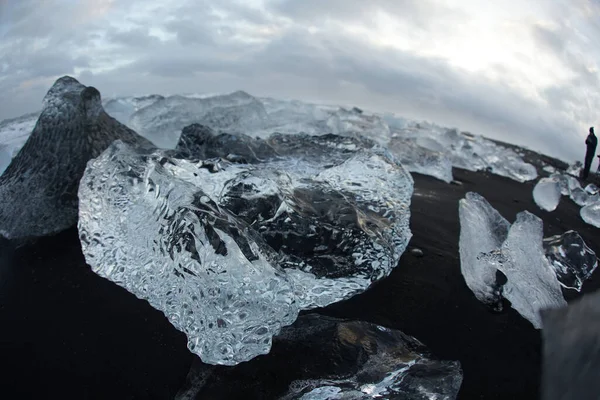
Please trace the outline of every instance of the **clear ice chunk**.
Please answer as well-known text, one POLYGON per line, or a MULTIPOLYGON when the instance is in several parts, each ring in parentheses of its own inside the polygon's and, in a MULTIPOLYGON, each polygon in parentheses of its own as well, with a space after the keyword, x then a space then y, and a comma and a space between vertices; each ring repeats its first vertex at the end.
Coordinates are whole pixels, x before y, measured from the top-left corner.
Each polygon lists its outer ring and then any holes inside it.
POLYGON ((599 188, 594 184, 590 183, 584 188, 585 192, 592 196, 597 194, 600 192, 600 188, 599 188))
POLYGON ((541 178, 534 188, 533 195, 535 203, 542 209, 546 211, 554 211, 557 207, 560 201, 562 193, 561 192, 561 182, 555 177, 541 178))
POLYGON ((410 139, 392 138, 387 147, 394 156, 411 172, 432 176, 449 184, 453 179, 452 170, 452 165, 451 161, 444 153, 420 146, 417 141, 410 139))
POLYGON ((588 224, 600 228, 600 200, 592 203, 588 204, 581 208, 580 213, 581 218, 588 224))
POLYGON ((286 257, 281 263, 297 288, 301 308, 322 307, 363 291, 373 282, 387 276, 397 264, 411 237, 409 226, 410 206, 413 184, 410 174, 389 155, 374 147, 374 143, 364 139, 331 135, 312 136, 306 135, 273 135, 265 141, 240 135, 215 134, 197 127, 188 127, 184 131, 176 150, 194 158, 207 156, 224 158, 232 149, 240 156, 241 164, 225 166, 217 173, 193 170, 180 174, 195 185, 206 189, 219 205, 251 225, 271 247, 286 257))
POLYGON ((203 398, 231 398, 328 399, 336 398, 351 399, 455 399, 462 383, 462 370, 459 362, 441 360, 431 354, 425 346, 416 339, 401 332, 363 321, 345 320, 313 314, 306 314, 298 318, 294 324, 284 328, 273 340, 273 351, 261 360, 253 360, 243 366, 221 369, 194 361, 183 386, 176 396, 177 400, 203 398), (274 388, 269 379, 260 379, 274 371, 274 365, 286 367, 286 374, 280 378, 278 388, 274 388), (280 390, 286 384, 288 389, 280 390))
POLYGON ((462 381, 462 372, 459 362, 439 360, 431 356, 425 346, 416 339, 399 331, 360 321, 347 321, 314 315, 299 318, 298 324, 285 328, 277 339, 283 342, 302 341, 310 345, 310 350, 318 349, 318 358, 322 360, 326 357, 344 361, 343 363, 335 362, 339 369, 317 379, 303 379, 292 381, 287 392, 280 400, 310 399, 318 400, 337 399, 369 399, 378 398, 419 399, 424 398, 453 400, 457 397, 462 381), (352 364, 351 370, 341 364, 352 364))
POLYGON ((574 177, 578 177, 581 175, 581 171, 583 167, 583 164, 579 161, 578 161, 573 164, 569 166, 566 172, 569 176, 570 175, 574 177))
POLYGON ((268 351, 271 337, 280 327, 293 321, 298 308, 322 307, 362 292, 374 282, 388 275, 397 264, 410 239, 409 219, 413 182, 409 173, 388 154, 379 148, 365 149, 368 143, 355 138, 335 136, 275 135, 264 144, 241 135, 236 139, 224 134, 212 136, 211 131, 186 130, 176 150, 139 153, 119 142, 89 165, 80 188, 80 235, 86 259, 97 273, 123 286, 165 313, 174 325, 188 335, 190 349, 208 363, 235 364, 268 351), (219 157, 233 149, 240 155, 251 148, 252 163, 238 158, 231 162, 219 157), (174 157, 186 150, 192 159, 207 154, 207 146, 216 158, 193 162, 174 157), (218 293, 200 297, 213 286, 218 293), (216 296, 219 304, 210 306, 210 296, 216 296), (249 329, 254 332, 247 340, 243 333, 249 329))
POLYGON ((459 203, 460 234, 459 241, 459 248, 462 273, 467 285, 480 301, 494 307, 500 307, 502 297, 501 292, 502 286, 498 279, 496 267, 481 259, 481 255, 499 249, 506 239, 510 228, 509 222, 501 216, 499 212, 490 205, 487 200, 477 193, 469 192, 459 203))
MULTIPOLYGON (((272 337, 284 326, 293 322, 299 311, 292 284, 278 263, 279 257, 251 228, 212 200, 210 189, 195 185, 178 176, 178 160, 166 158, 159 150, 148 154, 117 141, 99 157, 89 163, 79 189, 79 234, 85 259, 95 273, 118 284, 164 313, 172 324, 187 335, 189 349, 208 364, 234 365, 270 351, 272 337)), ((193 174, 203 170, 187 168, 193 174)))
POLYGON ((73 78, 66 76, 57 80, 44 98, 44 107, 30 136, 0 178, 0 234, 9 239, 18 239, 48 235, 59 232, 76 224, 78 203, 77 192, 79 181, 85 170, 87 161, 98 156, 115 140, 119 139, 137 146, 153 147, 152 143, 138 135, 106 114, 101 105, 100 93, 94 87, 86 87, 73 78))
POLYGON ((501 248, 488 253, 480 257, 482 262, 489 263, 488 268, 496 268, 506 276, 507 281, 502 288, 502 296, 511 302, 511 306, 525 318, 531 322, 536 329, 542 329, 542 323, 539 311, 544 309, 559 308, 567 304, 562 293, 561 286, 553 269, 545 255, 542 242, 543 228, 542 220, 526 211, 518 214, 515 222, 510 228, 508 235, 501 248))
POLYGON ((554 269, 559 281, 563 287, 573 289, 580 291, 584 281, 588 279, 597 267, 598 261, 595 252, 588 247, 581 236, 575 231, 570 230, 561 235, 557 235, 543 239, 543 245, 546 257, 550 262, 554 269))

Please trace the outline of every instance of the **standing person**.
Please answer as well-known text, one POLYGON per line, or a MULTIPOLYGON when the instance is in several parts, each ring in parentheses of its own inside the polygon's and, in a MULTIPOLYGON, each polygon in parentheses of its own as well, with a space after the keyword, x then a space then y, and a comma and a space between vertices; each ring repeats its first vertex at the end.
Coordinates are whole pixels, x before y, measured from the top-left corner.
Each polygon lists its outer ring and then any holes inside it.
POLYGON ((597 145, 598 140, 594 133, 594 128, 590 127, 588 136, 586 139, 585 143, 587 147, 584 166, 583 173, 583 179, 587 179, 595 153, 597 145))

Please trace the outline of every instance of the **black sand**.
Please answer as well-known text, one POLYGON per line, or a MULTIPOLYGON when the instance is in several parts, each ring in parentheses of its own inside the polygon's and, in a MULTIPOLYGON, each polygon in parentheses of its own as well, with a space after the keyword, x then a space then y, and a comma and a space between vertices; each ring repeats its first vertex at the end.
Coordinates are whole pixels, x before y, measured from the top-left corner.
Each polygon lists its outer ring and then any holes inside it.
MULTIPOLYGON (((35 245, 13 250, 9 243, 0 245, 0 398, 90 398, 117 399, 172 398, 184 382, 193 358, 186 348, 186 337, 173 328, 162 314, 117 286, 97 276, 86 267, 74 228, 55 237, 43 239, 35 245)), ((538 398, 541 366, 541 334, 509 307, 502 314, 493 313, 478 302, 466 286, 460 273, 458 250, 459 229, 458 202, 468 190, 481 194, 511 222, 519 211, 527 210, 543 218, 546 237, 572 229, 577 230, 592 249, 600 250, 597 229, 585 224, 579 217, 579 207, 565 197, 554 213, 543 212, 534 203, 532 197, 533 183, 524 184, 489 174, 455 170, 455 178, 463 182, 461 186, 446 184, 429 177, 415 175, 415 194, 413 198, 411 226, 414 235, 410 246, 424 250, 424 257, 416 257, 407 252, 391 276, 363 294, 319 311, 332 316, 361 319, 397 329, 414 336, 428 346, 431 352, 441 358, 460 361, 465 374, 459 399, 485 399, 538 398)), ((287 385, 284 365, 269 365, 262 376, 254 368, 243 368, 247 379, 283 387, 287 385)), ((584 285, 584 293, 598 289, 599 282, 594 279, 584 285)), ((568 299, 574 298, 573 292, 568 292, 568 299)), ((273 394, 266 387, 263 393, 273 394)))

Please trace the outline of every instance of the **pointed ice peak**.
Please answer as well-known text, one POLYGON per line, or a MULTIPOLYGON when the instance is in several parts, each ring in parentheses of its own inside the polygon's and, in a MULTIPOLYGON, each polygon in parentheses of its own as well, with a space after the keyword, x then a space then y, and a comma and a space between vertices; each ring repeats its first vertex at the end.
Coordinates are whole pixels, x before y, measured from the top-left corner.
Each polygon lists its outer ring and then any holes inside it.
POLYGON ((43 100, 43 109, 52 106, 55 102, 60 100, 62 96, 68 93, 75 93, 79 94, 86 87, 76 80, 76 79, 69 76, 63 76, 57 80, 49 90, 45 96, 43 100))

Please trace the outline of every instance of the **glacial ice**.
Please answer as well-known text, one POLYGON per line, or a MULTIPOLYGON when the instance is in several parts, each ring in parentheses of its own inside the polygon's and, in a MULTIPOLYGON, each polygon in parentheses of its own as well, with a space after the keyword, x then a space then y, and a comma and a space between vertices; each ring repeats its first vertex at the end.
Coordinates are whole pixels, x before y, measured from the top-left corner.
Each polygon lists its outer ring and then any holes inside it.
POLYGON ((578 161, 573 164, 569 166, 566 172, 567 174, 578 178, 580 176, 583 165, 580 161, 578 161))
POLYGON ((192 126, 185 129, 176 150, 191 158, 206 156, 227 158, 255 164, 224 167, 217 173, 179 173, 196 186, 210 189, 214 200, 253 227, 269 245, 286 257, 282 264, 297 287, 301 308, 321 307, 349 297, 364 290, 373 282, 387 276, 396 265, 410 238, 409 221, 409 208, 413 182, 408 172, 368 140, 334 135, 311 136, 307 135, 272 135, 268 140, 254 139, 247 136, 222 134, 214 136, 214 132, 198 126, 192 126))
MULTIPOLYGON (((519 181, 527 181, 537 178, 537 172, 533 166, 523 161, 521 155, 511 148, 482 137, 424 122, 418 124, 390 113, 380 114, 363 111, 356 108, 314 104, 291 100, 280 100, 269 98, 256 98, 244 92, 239 91, 230 94, 210 95, 178 95, 165 98, 159 95, 107 99, 103 104, 108 113, 122 123, 135 130, 161 147, 171 149, 175 147, 182 128, 193 123, 199 123, 210 127, 218 133, 224 132, 248 135, 265 139, 275 133, 320 135, 333 134, 358 138, 365 137, 384 147, 395 141, 396 156, 410 162, 406 165, 411 171, 431 175, 447 182, 451 173, 448 165, 475 171, 484 170, 519 181), (421 159, 396 145, 408 138, 409 144, 426 159, 421 159)), ((3 137, 3 121, 0 125, 0 146, 5 144, 3 137)), ((21 136, 22 143, 26 140, 29 130, 21 136)), ((9 131, 14 128, 12 121, 5 129, 9 131)))
POLYGON ((150 139, 160 147, 171 149, 175 147, 178 141, 181 130, 192 123, 200 123, 218 131, 224 131, 232 133, 245 133, 256 129, 264 124, 267 114, 263 105, 259 100, 242 91, 229 94, 206 98, 189 98, 181 96, 172 96, 157 101, 135 112, 130 119, 130 126, 142 135, 150 139))
POLYGON ((347 321, 324 317, 313 314, 299 318, 298 323, 284 329, 278 340, 282 342, 297 341, 314 344, 311 349, 320 360, 327 359, 344 360, 344 363, 336 362, 338 370, 343 368, 347 371, 334 371, 317 379, 302 379, 291 382, 287 393, 281 397, 282 400, 303 399, 325 400, 330 399, 364 399, 383 398, 422 399, 429 398, 454 400, 458 394, 462 381, 462 371, 458 361, 442 361, 431 357, 424 345, 414 338, 399 331, 360 321, 347 321), (342 364, 351 364, 351 369, 342 364))
POLYGON ((505 219, 480 194, 469 192, 459 203, 460 234, 459 241, 459 249, 462 273, 467 285, 480 301, 497 308, 501 306, 502 295, 501 291, 502 287, 498 280, 496 267, 485 261, 480 259, 481 254, 485 254, 499 249, 507 237, 510 226, 509 222, 505 219))
POLYGON ((515 222, 510 228, 506 239, 500 249, 488 253, 481 257, 482 262, 488 263, 490 268, 496 268, 506 276, 507 281, 502 289, 502 296, 511 302, 511 306, 538 329, 542 329, 542 323, 539 311, 545 309, 559 308, 567 304, 562 294, 561 286, 553 269, 545 255, 542 243, 543 227, 542 219, 526 211, 518 214, 515 222))
POLYGON ((0 173, 1 175, 8 166, 10 162, 26 142, 36 124, 39 114, 40 113, 30 113, 16 118, 5 120, 0 122, 0 147, 2 148, 3 158, 6 161, 4 157, 8 156, 8 162, 3 162, 0 166, 0 173))
POLYGON ((67 76, 58 79, 45 96, 43 102, 44 107, 30 136, 0 178, 0 234, 10 239, 42 236, 55 233, 74 225, 77 220, 77 189, 88 160, 97 156, 114 140, 119 139, 138 146, 152 147, 151 143, 126 127, 120 124, 105 113, 101 104, 100 94, 94 87, 86 87, 73 78, 67 76))
POLYGON ((257 147, 236 147, 228 144, 261 144, 257 139, 223 134, 217 135, 197 127, 185 131, 176 150, 147 153, 138 152, 118 142, 90 164, 80 186, 80 235, 86 259, 97 273, 123 286, 165 313, 174 325, 188 335, 190 349, 207 362, 231 365, 269 351, 271 336, 294 319, 298 307, 304 309, 325 306, 363 291, 373 282, 387 276, 397 264, 410 239, 409 219, 413 180, 409 173, 390 156, 378 149, 366 150, 359 139, 338 136, 276 135, 257 147), (185 151, 193 160, 210 150, 215 158, 194 162, 172 157, 185 151), (234 157, 233 163, 224 159, 231 149, 243 154, 244 149, 253 149, 255 157, 234 157), (267 301, 266 310, 258 312, 249 297, 267 301), (199 295, 220 288, 222 294, 214 300, 208 294, 206 301, 199 295), (243 296, 241 283, 249 285, 251 293, 243 296), (223 288, 220 280, 240 283, 223 288), (247 339, 241 334, 249 329, 255 333, 247 339), (218 305, 206 305, 207 301, 219 301, 218 305), (236 314, 235 308, 246 310, 236 314))
POLYGON ((577 232, 570 230, 561 235, 557 235, 543 239, 543 245, 546 257, 553 267, 558 279, 562 286, 580 291, 584 281, 588 279, 597 267, 598 261, 595 252, 588 247, 580 235, 577 232))
POLYGON ((79 235, 86 260, 95 273, 118 284, 164 313, 172 324, 187 335, 189 349, 208 364, 234 365, 270 351, 272 335, 279 332, 280 328, 293 322, 297 316, 298 308, 292 284, 278 265, 278 257, 252 229, 215 203, 205 189, 194 185, 177 176, 178 161, 166 158, 159 151, 144 153, 117 141, 98 158, 90 162, 80 184, 79 235))
POLYGON ((554 211, 557 207, 560 201, 561 195, 561 182, 555 177, 541 178, 534 188, 533 195, 535 203, 542 209, 546 211, 554 211))
POLYGON ((600 188, 599 188, 594 184, 590 183, 584 188, 585 192, 592 196, 597 194, 600 192, 600 188))
POLYGON ((582 208, 581 207, 580 214, 581 218, 588 224, 600 228, 600 200, 592 203, 588 204, 582 208))
POLYGON ((452 170, 452 164, 450 160, 444 153, 419 146, 415 140, 409 139, 392 138, 388 146, 389 151, 411 172, 432 176, 449 184, 453 179, 452 170))
POLYGON ((413 399, 455 399, 462 383, 462 371, 459 361, 444 361, 432 356, 425 346, 416 339, 401 332, 363 321, 345 320, 313 314, 308 314, 299 317, 292 325, 282 328, 281 333, 273 338, 273 351, 261 360, 253 360, 244 365, 226 369, 220 369, 195 361, 190 369, 185 384, 176 396, 177 400, 201 398, 235 398, 326 399, 333 398, 356 399, 390 398, 413 399), (285 366, 286 374, 278 377, 278 385, 256 382, 256 378, 272 374, 279 366, 285 366))
POLYGON ((150 96, 130 97, 123 97, 107 99, 103 102, 103 106, 106 112, 118 121, 127 126, 130 122, 131 116, 137 111, 154 103, 165 98, 160 95, 148 95, 150 96))

